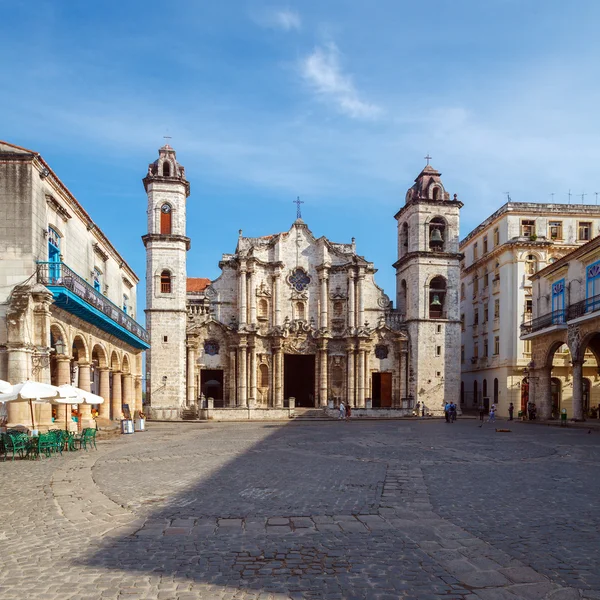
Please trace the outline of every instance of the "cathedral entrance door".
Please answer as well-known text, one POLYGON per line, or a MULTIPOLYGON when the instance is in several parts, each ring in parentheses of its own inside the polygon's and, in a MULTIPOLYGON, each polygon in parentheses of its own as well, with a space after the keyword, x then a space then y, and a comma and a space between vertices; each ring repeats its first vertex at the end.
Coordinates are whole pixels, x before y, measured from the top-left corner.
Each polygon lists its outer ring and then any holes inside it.
POLYGON ((203 369, 201 372, 201 393, 207 398, 213 398, 215 407, 223 407, 223 370, 219 369, 203 369))
POLYGON ((372 390, 373 396, 372 400, 374 408, 384 408, 392 406, 392 373, 372 373, 372 390))
POLYGON ((315 371, 315 355, 302 355, 284 354, 284 398, 287 399, 293 396, 296 400, 296 406, 303 407, 314 407, 315 371))

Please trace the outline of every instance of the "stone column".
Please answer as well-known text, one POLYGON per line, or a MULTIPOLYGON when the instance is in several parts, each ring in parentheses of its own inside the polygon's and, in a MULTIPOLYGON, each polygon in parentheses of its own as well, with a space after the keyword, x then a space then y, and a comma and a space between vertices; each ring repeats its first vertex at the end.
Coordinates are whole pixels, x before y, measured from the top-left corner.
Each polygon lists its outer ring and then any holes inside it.
POLYGON ((362 270, 359 272, 358 281, 358 295, 358 320, 357 327, 363 327, 365 322, 364 313, 364 291, 363 287, 365 276, 364 272, 362 270))
POLYGON ((65 355, 58 355, 56 359, 57 361, 57 385, 70 384, 70 364, 71 360, 69 356, 65 355))
POLYGON ((328 328, 328 273, 326 268, 324 268, 320 274, 320 327, 324 329, 328 328))
POLYGON ((233 407, 236 406, 236 353, 235 349, 230 349, 229 368, 229 406, 233 407))
POLYGON ((123 374, 122 385, 122 405, 128 405, 130 413, 134 416, 133 414, 135 409, 134 405, 133 390, 133 379, 131 373, 126 373, 128 374, 123 374))
POLYGON ((249 385, 250 387, 249 392, 248 405, 252 407, 256 405, 257 395, 257 372, 256 355, 256 351, 255 346, 251 345, 249 353, 249 372, 250 370, 249 385))
POLYGON ((351 330, 356 327, 355 302, 355 275, 354 271, 350 270, 348 272, 348 326, 351 330))
POLYGON ((111 406, 112 420, 120 420, 122 413, 122 395, 121 376, 121 372, 117 370, 118 371, 112 371, 112 387, 111 406))
POLYGON ((355 352, 353 347, 349 347, 347 351, 347 391, 346 398, 350 405, 352 407, 356 406, 355 381, 355 352))
POLYGON ((134 404, 136 413, 143 411, 142 385, 142 379, 141 375, 135 375, 134 378, 134 404))
POLYGON ((320 403, 320 407, 326 407, 328 402, 328 358, 327 341, 325 339, 320 350, 319 389, 320 403))
POLYGON ((245 340, 240 340, 238 355, 239 368, 238 371, 238 398, 239 406, 246 407, 247 405, 247 344, 245 340))
POLYGON ((364 367, 365 363, 364 358, 364 350, 359 348, 357 355, 357 383, 356 406, 359 408, 365 408, 364 383, 364 367))
POLYGON ((250 312, 249 321, 252 325, 257 323, 256 302, 256 295, 255 284, 256 278, 255 271, 256 270, 252 269, 249 274, 248 288, 249 304, 249 314, 250 312))
POLYGON ((110 393, 109 370, 108 368, 98 368, 99 380, 99 394, 105 401, 99 406, 99 416, 105 419, 110 419, 110 393))
POLYGON ((370 385, 371 381, 369 365, 369 352, 365 350, 363 351, 364 369, 364 398, 371 398, 372 400, 370 385))
POLYGON ((272 300, 273 318, 273 324, 275 328, 281 325, 281 318, 280 295, 280 271, 276 270, 273 276, 273 296, 272 300))
POLYGON ((187 392, 187 406, 189 407, 194 404, 197 396, 196 391, 195 369, 196 367, 196 348, 193 344, 188 344, 187 349, 187 372, 186 376, 187 392))
MULTIPOLYGON (((91 391, 90 376, 90 363, 78 362, 78 387, 83 390, 89 392, 91 391)), ((84 403, 79 405, 78 409, 80 414, 80 424, 82 428, 93 426, 93 421, 91 413, 91 404, 84 403)))
POLYGON ((573 414, 567 416, 577 420, 583 420, 583 361, 573 361, 572 365, 573 387, 573 414))
POLYGON ((536 388, 536 395, 532 401, 535 402, 537 410, 537 416, 539 419, 546 420, 550 418, 551 414, 551 367, 540 368, 535 370, 538 378, 536 388))
POLYGON ((282 349, 280 345, 273 346, 273 403, 274 407, 279 408, 283 407, 283 375, 282 371, 283 355, 282 349))
POLYGON ((399 383, 398 388, 398 398, 400 402, 402 398, 408 398, 408 385, 407 368, 408 354, 407 350, 402 348, 402 343, 400 343, 400 348, 399 352, 400 356, 399 371, 400 369, 398 380, 399 383))
POLYGON ((239 268, 239 313, 238 317, 240 325, 245 325, 247 322, 247 295, 246 266, 242 263, 239 268))

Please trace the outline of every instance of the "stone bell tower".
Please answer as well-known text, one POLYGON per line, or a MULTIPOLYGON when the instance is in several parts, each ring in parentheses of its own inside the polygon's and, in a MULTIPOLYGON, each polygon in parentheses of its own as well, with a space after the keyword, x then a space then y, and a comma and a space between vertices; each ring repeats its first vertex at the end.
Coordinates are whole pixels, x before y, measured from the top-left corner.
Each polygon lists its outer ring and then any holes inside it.
POLYGON ((167 144, 160 148, 158 159, 149 165, 147 174, 143 181, 147 196, 147 211, 148 233, 142 237, 146 250, 146 323, 150 336, 151 347, 146 356, 146 392, 154 418, 177 419, 185 403, 186 343, 186 324, 187 320, 186 303, 186 254, 190 247, 190 240, 186 235, 186 202, 191 188, 185 177, 185 170, 177 161, 174 149, 167 144))
POLYGON ((398 224, 398 259, 394 266, 396 271, 397 309, 404 315, 409 335, 409 390, 414 399, 426 407, 426 412, 440 415, 444 401, 454 401, 458 405, 460 398, 460 353, 461 343, 459 295, 460 278, 459 227, 459 210, 463 206, 455 194, 452 200, 443 185, 439 173, 432 166, 428 163, 406 194, 405 204, 395 216, 398 224))

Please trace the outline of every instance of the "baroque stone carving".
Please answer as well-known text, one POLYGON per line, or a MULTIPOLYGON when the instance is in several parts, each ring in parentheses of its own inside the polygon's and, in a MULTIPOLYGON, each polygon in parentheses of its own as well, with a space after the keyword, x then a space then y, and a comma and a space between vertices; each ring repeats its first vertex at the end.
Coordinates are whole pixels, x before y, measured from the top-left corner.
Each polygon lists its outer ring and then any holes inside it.
POLYGON ((256 296, 259 297, 271 297, 271 291, 268 285, 263 281, 262 281, 260 285, 256 290, 256 296))
POLYGON ((379 298, 377 302, 379 307, 382 308, 388 308, 390 305, 390 301, 389 297, 385 294, 382 294, 379 298))
POLYGON ((336 286, 336 289, 332 292, 330 294, 330 299, 335 300, 341 299, 345 299, 347 298, 346 294, 342 289, 340 286, 336 286))
POLYGON ((568 346, 574 360, 579 358, 583 358, 580 351, 581 335, 580 329, 578 324, 573 325, 568 325, 568 331, 567 329, 568 339, 568 346))

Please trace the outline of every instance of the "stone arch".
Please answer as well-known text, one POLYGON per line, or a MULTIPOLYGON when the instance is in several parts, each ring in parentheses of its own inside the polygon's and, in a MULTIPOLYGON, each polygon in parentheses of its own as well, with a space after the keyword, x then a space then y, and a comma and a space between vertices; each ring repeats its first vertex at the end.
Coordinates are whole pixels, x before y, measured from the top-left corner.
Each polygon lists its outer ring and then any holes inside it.
POLYGON ((447 221, 442 215, 434 215, 425 221, 425 234, 427 242, 427 248, 432 251, 444 251, 445 247, 448 227, 447 221))
POLYGON ((87 343, 81 334, 75 334, 71 346, 71 355, 75 358, 77 362, 89 362, 89 358, 90 356, 87 343))
POLYGON ((171 177, 172 175, 172 167, 171 163, 168 159, 164 159, 161 166, 161 175, 165 177, 171 177))
POLYGON ((93 345, 92 350, 92 363, 96 360, 98 361, 98 368, 108 368, 108 354, 105 348, 102 344, 97 342, 93 345))
POLYGON ((400 245, 399 252, 400 256, 404 256, 408 252, 409 240, 409 224, 405 221, 400 228, 400 242, 399 247, 400 245))
POLYGON ((122 358, 122 369, 121 369, 124 374, 130 374, 131 372, 131 364, 129 356, 125 353, 122 358))
POLYGON ((444 188, 440 182, 432 181, 428 188, 428 195, 429 199, 434 200, 442 200, 444 195, 444 188))
POLYGON ((556 354, 557 350, 563 346, 566 346, 569 351, 571 355, 571 351, 566 341, 559 339, 551 343, 543 357, 543 361, 540 367, 543 368, 552 368, 555 354, 556 354))
POLYGON ((56 342, 61 341, 64 345, 64 351, 68 353, 68 337, 63 325, 56 322, 51 324, 50 329, 50 345, 56 352, 56 342))
POLYGON ((110 361, 110 367, 112 371, 120 371, 121 367, 121 365, 119 357, 117 352, 113 350, 111 354, 110 361))
POLYGON ((597 365, 600 365, 600 332, 596 330, 592 330, 585 334, 580 340, 574 339, 571 340, 569 349, 573 357, 573 360, 580 360, 584 359, 585 352, 589 349, 593 353, 597 363, 597 365))

